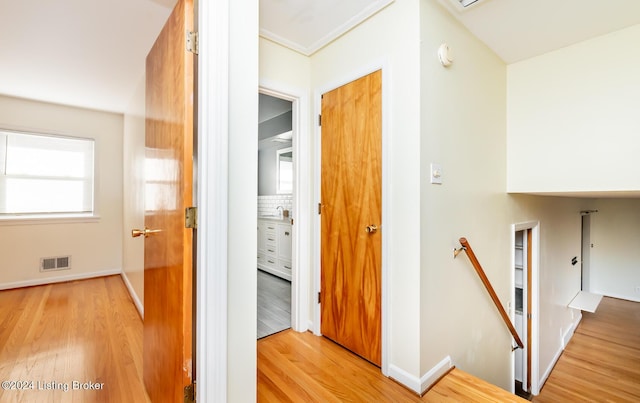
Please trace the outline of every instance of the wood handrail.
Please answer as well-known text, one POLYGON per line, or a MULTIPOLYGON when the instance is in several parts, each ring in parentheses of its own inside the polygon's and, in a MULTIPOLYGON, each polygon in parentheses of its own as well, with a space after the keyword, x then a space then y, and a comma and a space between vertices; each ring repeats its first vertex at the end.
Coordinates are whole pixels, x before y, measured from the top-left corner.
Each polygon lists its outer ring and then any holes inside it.
POLYGON ((467 240, 465 237, 461 237, 459 241, 477 273, 494 303, 507 327, 519 348, 525 348, 517 332, 508 316, 484 271, 467 240))

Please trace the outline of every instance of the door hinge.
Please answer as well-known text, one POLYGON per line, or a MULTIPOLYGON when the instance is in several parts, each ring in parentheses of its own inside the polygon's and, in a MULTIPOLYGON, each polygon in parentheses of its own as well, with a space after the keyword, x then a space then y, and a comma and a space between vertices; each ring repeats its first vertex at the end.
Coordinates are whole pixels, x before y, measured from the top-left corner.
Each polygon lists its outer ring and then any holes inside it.
POLYGON ((192 31, 187 31, 186 34, 186 50, 197 55, 199 50, 198 36, 198 32, 192 31))
POLYGON ((322 204, 320 203, 318 203, 318 213, 320 216, 322 208, 322 204))
POLYGON ((530 320, 532 319, 532 314, 531 313, 527 313, 527 319, 530 320))
POLYGON ((195 382, 192 383, 184 387, 184 403, 195 403, 195 382))
POLYGON ((318 292, 317 295, 317 303, 320 304, 321 302, 321 292, 318 292))
POLYGON ((318 115, 318 126, 321 126, 321 115, 318 115))
POLYGON ((185 228, 188 228, 197 229, 197 207, 187 207, 185 210, 185 228))

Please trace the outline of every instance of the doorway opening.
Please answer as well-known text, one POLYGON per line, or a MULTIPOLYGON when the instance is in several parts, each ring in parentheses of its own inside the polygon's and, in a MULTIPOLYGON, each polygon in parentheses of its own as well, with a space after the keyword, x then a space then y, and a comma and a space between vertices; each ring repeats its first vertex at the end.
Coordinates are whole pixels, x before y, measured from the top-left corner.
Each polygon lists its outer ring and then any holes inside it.
POLYGON ((581 212, 581 291, 590 292, 590 251, 593 246, 591 242, 591 214, 597 212, 597 210, 585 210, 581 212))
POLYGON ((538 264, 539 246, 538 223, 514 225, 512 235, 513 291, 512 319, 515 328, 524 345, 522 349, 514 349, 514 359, 513 376, 514 393, 529 400, 532 394, 537 394, 539 388, 537 376, 537 330, 538 282, 538 264))
POLYGON ((257 230, 258 244, 257 257, 257 339, 291 328, 292 322, 292 262, 294 201, 293 192, 296 156, 293 150, 293 102, 271 95, 259 93, 258 149, 257 230))

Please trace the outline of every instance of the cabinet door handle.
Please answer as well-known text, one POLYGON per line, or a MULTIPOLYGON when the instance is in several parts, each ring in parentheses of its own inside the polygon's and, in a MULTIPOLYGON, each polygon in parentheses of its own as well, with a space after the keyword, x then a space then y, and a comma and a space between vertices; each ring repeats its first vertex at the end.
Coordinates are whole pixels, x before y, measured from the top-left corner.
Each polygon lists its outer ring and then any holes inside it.
POLYGON ((289 236, 291 234, 287 231, 285 231, 285 236, 289 236))
POLYGON ((284 268, 291 270, 291 267, 289 266, 284 265, 284 268))

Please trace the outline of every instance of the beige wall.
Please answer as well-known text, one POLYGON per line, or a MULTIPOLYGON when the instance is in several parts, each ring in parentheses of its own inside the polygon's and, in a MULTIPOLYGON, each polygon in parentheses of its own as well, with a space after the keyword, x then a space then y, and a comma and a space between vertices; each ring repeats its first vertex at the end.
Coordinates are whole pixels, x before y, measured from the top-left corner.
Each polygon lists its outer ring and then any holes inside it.
POLYGON ((565 307, 580 289, 580 267, 570 265, 571 257, 580 256, 581 225, 580 210, 588 207, 590 200, 529 196, 510 196, 506 194, 507 168, 507 123, 512 117, 507 101, 511 83, 507 81, 507 66, 483 44, 458 23, 434 0, 421 1, 422 28, 421 171, 421 371, 426 372, 449 354, 454 365, 508 390, 512 389, 512 368, 511 337, 465 255, 453 259, 452 249, 459 246, 458 237, 467 237, 504 307, 513 302, 511 247, 512 225, 527 222, 539 223, 540 234, 538 315, 539 363, 536 375, 544 380, 579 320, 579 313, 565 307), (454 55, 454 64, 444 69, 437 60, 437 49, 441 42, 448 42, 454 55), (442 164, 445 183, 436 186, 429 183, 431 162, 442 164))
POLYGON ((109 273, 119 273, 122 268, 122 153, 123 119, 121 115, 0 96, 0 127, 74 136, 84 136, 95 139, 96 163, 95 202, 100 219, 95 222, 56 223, 21 225, 0 225, 0 255, 4 259, 0 269, 0 285, 4 287, 26 285, 58 280, 65 278, 77 278, 109 273), (39 258, 61 255, 72 255, 72 269, 46 273, 39 272, 39 258))
POLYGON ((509 244, 510 240, 509 197, 505 194, 506 114, 506 66, 501 60, 459 24, 435 0, 421 1, 422 30, 421 63, 421 203, 420 217, 421 229, 421 302, 421 372, 426 372, 449 354, 455 365, 504 388, 508 388, 510 357, 510 337, 467 258, 463 254, 454 260, 452 250, 459 245, 458 239, 463 236, 470 242, 504 305, 510 300, 509 244), (444 42, 448 44, 455 59, 448 69, 441 65, 437 56, 438 47, 444 42), (430 184, 430 163, 442 164, 443 185, 430 184))
POLYGON ((144 238, 131 238, 130 233, 133 228, 144 228, 144 168, 145 146, 145 80, 142 76, 124 116, 123 161, 123 242, 122 246, 123 252, 123 277, 136 306, 143 315, 144 291, 144 238))
POLYGON ((640 24, 508 66, 508 191, 513 192, 597 191, 640 191, 637 162, 640 121, 637 117, 640 106, 640 53, 637 49, 640 38, 640 24))
MULTIPOLYGON (((571 264, 571 257, 580 255, 580 210, 590 207, 590 200, 531 196, 511 196, 507 194, 507 125, 511 118, 507 95, 512 90, 507 79, 508 66, 457 22, 434 0, 398 0, 384 10, 310 57, 310 84, 313 94, 311 117, 317 114, 320 94, 379 67, 384 71, 385 170, 385 202, 388 214, 384 229, 388 242, 385 256, 388 274, 389 365, 411 382, 421 381, 447 357, 457 366, 508 390, 512 389, 513 361, 510 336, 465 255, 454 260, 452 252, 462 235, 469 239, 505 307, 513 303, 512 235, 513 225, 526 222, 537 223, 539 231, 537 329, 539 362, 535 374, 544 381, 581 316, 566 306, 580 288, 580 268, 571 264), (437 48, 446 41, 454 53, 454 64, 446 70, 438 63, 437 48), (433 186, 430 182, 430 163, 442 164, 445 183, 433 186)), ((298 54, 261 40, 260 81, 277 78, 286 83, 304 83, 304 62, 298 54), (289 80, 289 75, 303 78, 289 80)), ((310 156, 317 168, 317 149, 313 148, 310 156)), ((311 145, 317 145, 317 132, 311 145)), ((311 228, 310 237, 317 236, 311 228)))

